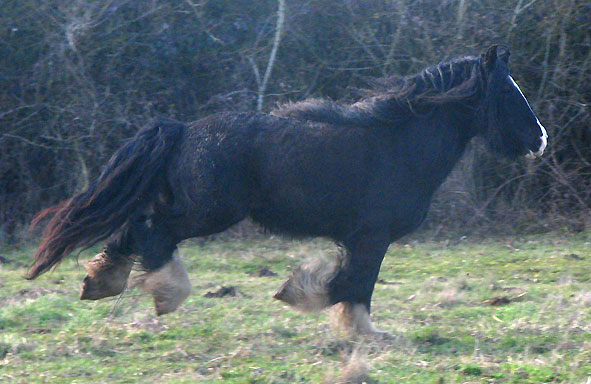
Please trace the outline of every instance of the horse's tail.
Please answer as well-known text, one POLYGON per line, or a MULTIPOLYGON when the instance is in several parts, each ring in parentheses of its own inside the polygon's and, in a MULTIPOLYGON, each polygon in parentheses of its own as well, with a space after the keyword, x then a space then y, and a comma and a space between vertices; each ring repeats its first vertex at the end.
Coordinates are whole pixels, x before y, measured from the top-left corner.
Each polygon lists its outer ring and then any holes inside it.
POLYGON ((26 278, 32 280, 56 265, 75 249, 85 249, 106 238, 122 226, 131 214, 150 203, 158 188, 168 157, 185 128, 184 124, 171 120, 160 120, 154 124, 141 130, 112 156, 99 178, 89 186, 87 190, 57 205, 41 211, 32 221, 32 228, 49 215, 54 215, 43 232, 42 241, 26 278))

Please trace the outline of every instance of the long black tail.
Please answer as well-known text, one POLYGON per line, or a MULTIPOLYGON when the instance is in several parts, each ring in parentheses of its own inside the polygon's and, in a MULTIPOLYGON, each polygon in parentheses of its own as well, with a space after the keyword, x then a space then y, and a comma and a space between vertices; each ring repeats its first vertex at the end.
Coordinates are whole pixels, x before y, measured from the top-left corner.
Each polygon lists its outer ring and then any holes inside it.
POLYGON ((129 216, 150 202, 157 189, 170 154, 185 128, 184 124, 171 120, 160 120, 154 124, 141 130, 112 156, 99 178, 85 191, 72 198, 39 213, 32 222, 33 227, 46 216, 54 215, 43 232, 42 241, 26 278, 33 279, 56 265, 75 249, 87 248, 108 237, 125 223, 129 216))

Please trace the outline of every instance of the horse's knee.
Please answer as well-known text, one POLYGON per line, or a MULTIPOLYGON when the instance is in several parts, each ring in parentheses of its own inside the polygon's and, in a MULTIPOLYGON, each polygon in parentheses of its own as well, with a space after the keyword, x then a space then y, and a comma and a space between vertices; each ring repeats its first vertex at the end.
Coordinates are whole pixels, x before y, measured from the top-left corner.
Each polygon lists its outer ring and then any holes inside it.
POLYGON ((347 267, 338 271, 334 278, 329 281, 328 288, 329 300, 331 305, 343 302, 358 303, 363 304, 369 312, 371 299, 373 292, 376 279, 373 274, 369 274, 365 271, 353 269, 347 267))
POLYGON ((307 312, 312 312, 319 311, 330 305, 329 284, 338 271, 338 264, 324 260, 320 260, 313 263, 303 265, 297 268, 290 277, 278 290, 273 297, 286 303, 299 310, 307 312))
POLYGON ((154 299, 156 314, 161 315, 175 311, 180 305, 189 295, 191 290, 191 286, 188 275, 179 257, 175 254, 172 258, 161 267, 153 271, 147 272, 137 278, 136 285, 143 290, 151 294, 154 299))
POLYGON ((386 241, 379 241, 373 242, 366 239, 362 242, 355 243, 349 245, 348 250, 349 257, 345 265, 339 271, 329 283, 329 289, 330 303, 334 304, 342 302, 355 303, 359 303, 365 305, 369 313, 371 299, 384 255, 388 245, 386 241))

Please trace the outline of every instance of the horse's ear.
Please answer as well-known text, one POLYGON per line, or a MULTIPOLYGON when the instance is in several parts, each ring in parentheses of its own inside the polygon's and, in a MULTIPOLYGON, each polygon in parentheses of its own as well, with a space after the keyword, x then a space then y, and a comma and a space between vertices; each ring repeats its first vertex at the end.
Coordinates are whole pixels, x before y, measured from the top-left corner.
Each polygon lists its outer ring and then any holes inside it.
POLYGON ((502 49, 498 54, 498 58, 502 60, 505 64, 508 64, 509 59, 510 55, 510 51, 506 48, 502 49))
POLYGON ((498 53, 498 47, 500 47, 496 44, 491 46, 490 46, 484 54, 482 54, 482 58, 484 67, 487 71, 491 71, 494 67, 496 63, 498 56, 497 51, 498 53))

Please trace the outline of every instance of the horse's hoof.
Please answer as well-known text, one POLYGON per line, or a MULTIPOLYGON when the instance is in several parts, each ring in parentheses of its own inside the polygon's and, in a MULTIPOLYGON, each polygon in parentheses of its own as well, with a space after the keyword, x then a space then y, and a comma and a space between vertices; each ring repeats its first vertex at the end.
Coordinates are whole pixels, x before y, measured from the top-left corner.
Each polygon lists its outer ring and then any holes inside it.
POLYGON ((86 263, 87 275, 83 281, 82 291, 80 297, 81 300, 96 300, 120 294, 127 287, 127 280, 133 265, 133 259, 125 257, 121 257, 114 259, 110 257, 107 253, 103 252, 98 254, 86 263))
POLYGON ((376 340, 387 341, 391 341, 396 339, 396 336, 386 331, 382 331, 375 329, 374 330, 374 331, 370 333, 366 333, 362 335, 372 338, 376 340))
POLYGON ((87 275, 83 281, 82 290, 80 296, 80 300, 98 300, 107 297, 114 296, 122 292, 125 287, 125 285, 119 289, 111 285, 104 287, 104 281, 98 281, 87 275))
POLYGON ((179 257, 175 255, 169 262, 159 269, 153 272, 149 272, 137 278, 136 284, 143 290, 151 293, 154 299, 155 311, 158 316, 166 314, 175 311, 185 299, 189 296, 191 289, 191 285, 186 271, 179 257))
POLYGON ((291 278, 287 280, 279 287, 279 288, 273 296, 273 298, 282 301, 291 306, 295 306, 296 302, 294 295, 291 288, 290 289, 291 282, 291 278))
POLYGON ((282 285, 272 297, 284 302, 296 309, 306 312, 316 312, 321 310, 329 305, 328 288, 328 283, 334 274, 334 268, 330 268, 314 266, 302 266, 295 270, 291 277, 286 281, 282 285))
POLYGON ((371 321, 369 313, 365 305, 358 303, 341 302, 334 305, 331 312, 331 326, 336 332, 343 331, 349 336, 360 335, 381 339, 390 339, 395 338, 390 333, 378 330, 371 321))

